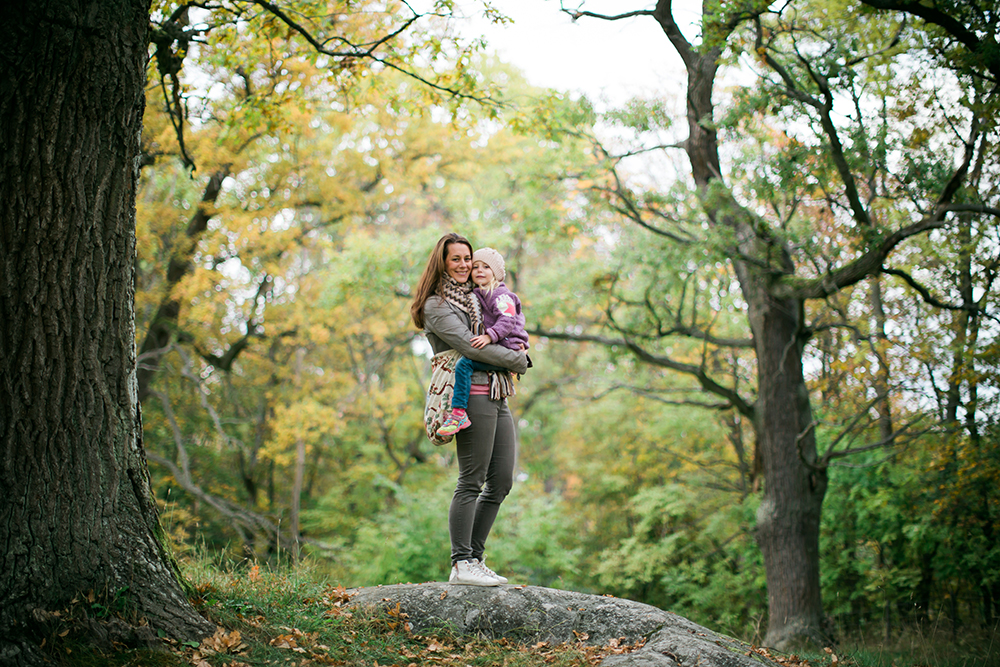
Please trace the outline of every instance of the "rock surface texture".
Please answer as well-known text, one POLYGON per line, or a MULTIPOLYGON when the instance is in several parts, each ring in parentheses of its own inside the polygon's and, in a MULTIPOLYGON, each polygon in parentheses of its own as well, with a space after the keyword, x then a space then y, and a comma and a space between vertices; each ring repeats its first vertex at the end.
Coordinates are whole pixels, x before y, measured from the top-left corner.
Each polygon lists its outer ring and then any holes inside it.
POLYGON ((523 643, 549 642, 553 644, 583 641, 588 644, 603 646, 615 640, 632 645, 644 639, 646 645, 632 653, 608 656, 601 664, 605 667, 746 667, 776 664, 741 642, 715 633, 680 616, 648 605, 627 600, 531 586, 474 587, 439 583, 426 583, 372 587, 351 590, 351 605, 358 607, 398 607, 407 616, 414 632, 418 633, 447 626, 457 633, 492 638, 504 637, 523 643))

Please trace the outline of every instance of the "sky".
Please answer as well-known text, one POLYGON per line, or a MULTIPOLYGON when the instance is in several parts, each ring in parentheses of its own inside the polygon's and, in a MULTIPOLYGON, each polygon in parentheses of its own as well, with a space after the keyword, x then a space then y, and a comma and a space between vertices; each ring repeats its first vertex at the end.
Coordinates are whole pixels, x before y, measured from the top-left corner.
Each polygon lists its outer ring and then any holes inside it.
MULTIPOLYGON (((581 92, 596 100, 603 96, 612 102, 620 102, 634 96, 673 93, 682 90, 685 79, 682 65, 659 26, 652 17, 639 17, 612 22, 584 17, 575 22, 560 10, 559 0, 494 0, 495 7, 512 19, 512 23, 502 26, 492 25, 482 17, 481 4, 472 0, 463 5, 469 18, 469 34, 484 34, 493 50, 504 60, 525 71, 530 83, 564 91, 581 92)), ((654 4, 649 0, 591 0, 585 4, 588 10, 608 14, 648 8, 654 4)), ((678 20, 689 22, 684 34, 693 35, 689 23, 698 17, 695 8, 701 4, 679 2, 678 6, 689 5, 692 9, 680 9, 677 13, 678 20)), ((578 6, 583 0, 576 0, 577 5, 566 1, 567 6, 578 6)))

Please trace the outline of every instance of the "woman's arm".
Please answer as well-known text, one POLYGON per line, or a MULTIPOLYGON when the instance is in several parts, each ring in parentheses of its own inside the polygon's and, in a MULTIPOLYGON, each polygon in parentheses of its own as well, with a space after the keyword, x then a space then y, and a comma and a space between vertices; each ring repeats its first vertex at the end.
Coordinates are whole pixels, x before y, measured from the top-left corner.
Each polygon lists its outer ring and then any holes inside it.
POLYGON ((472 335, 468 325, 443 299, 432 297, 424 305, 424 318, 425 328, 435 334, 443 341, 464 356, 473 360, 505 368, 520 374, 526 372, 527 368, 526 354, 522 351, 515 351, 496 344, 488 345, 480 350, 471 346, 472 335))

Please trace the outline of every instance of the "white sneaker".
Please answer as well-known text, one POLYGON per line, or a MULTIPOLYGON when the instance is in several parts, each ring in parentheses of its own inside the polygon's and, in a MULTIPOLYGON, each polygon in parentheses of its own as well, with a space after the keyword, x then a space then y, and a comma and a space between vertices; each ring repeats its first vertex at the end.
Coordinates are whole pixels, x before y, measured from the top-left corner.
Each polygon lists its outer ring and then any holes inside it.
POLYGON ((499 584, 507 584, 508 580, 507 578, 497 574, 487 566, 485 564, 485 554, 481 561, 475 561, 478 563, 478 567, 482 570, 488 575, 498 580, 499 584))
POLYGON ((498 586, 500 581, 483 570, 476 559, 459 561, 453 565, 449 579, 450 584, 482 586, 498 586))

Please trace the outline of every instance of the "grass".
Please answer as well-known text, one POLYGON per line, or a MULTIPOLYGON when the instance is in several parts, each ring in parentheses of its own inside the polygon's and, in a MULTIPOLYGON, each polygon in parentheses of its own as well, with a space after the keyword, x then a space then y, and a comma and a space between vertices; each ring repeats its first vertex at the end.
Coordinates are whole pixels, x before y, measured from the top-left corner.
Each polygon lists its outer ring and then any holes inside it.
POLYGON ((224 653, 239 664, 332 664, 350 666, 426 665, 452 665, 528 667, 547 665, 563 666, 596 664, 617 647, 597 648, 571 644, 522 646, 505 640, 488 640, 459 637, 443 629, 430 637, 412 634, 406 616, 397 609, 379 613, 364 613, 347 608, 348 597, 343 588, 317 583, 302 575, 268 572, 253 566, 240 573, 224 573, 208 568, 193 569, 189 574, 201 596, 199 605, 205 614, 225 629, 193 651, 211 664, 221 664, 217 656, 224 653))
MULTIPOLYGON (((168 640, 169 651, 101 651, 86 642, 86 638, 69 631, 45 648, 56 663, 68 667, 110 666, 177 667, 255 667, 261 665, 372 667, 404 667, 432 665, 444 667, 584 667, 596 665, 609 654, 633 651, 636 647, 615 646, 593 647, 581 643, 554 645, 540 643, 529 646, 510 641, 460 637, 444 629, 422 637, 411 632, 405 615, 396 610, 369 614, 348 608, 345 589, 317 581, 306 568, 277 572, 253 565, 226 571, 204 561, 187 564, 185 572, 199 594, 194 602, 202 613, 219 626, 215 635, 197 643, 184 644, 168 640)), ((771 653, 771 658, 788 667, 1000 667, 998 648, 972 638, 963 647, 938 635, 909 633, 890 645, 868 643, 863 636, 844 642, 836 653, 821 652, 791 656, 771 653)))
POLYGON ((200 612, 218 625, 215 635, 200 642, 182 643, 167 639, 168 651, 131 650, 109 651, 94 648, 79 632, 67 632, 44 648, 56 664, 71 667, 109 666, 194 667, 255 667, 259 665, 374 667, 435 665, 445 667, 563 667, 597 665, 606 655, 628 651, 635 647, 615 646, 597 647, 574 644, 525 646, 504 639, 494 640, 460 637, 444 629, 426 637, 411 633, 406 616, 397 610, 367 614, 347 607, 348 596, 342 587, 315 582, 306 571, 274 572, 254 566, 225 572, 203 563, 188 564, 185 572, 199 595, 193 600, 200 612))
POLYGON ((970 626, 954 632, 950 628, 924 627, 908 627, 887 642, 882 637, 874 638, 860 634, 845 639, 842 643, 843 649, 855 658, 859 664, 865 667, 901 667, 905 666, 948 667, 1000 667, 1000 633, 996 627, 990 632, 970 626))

